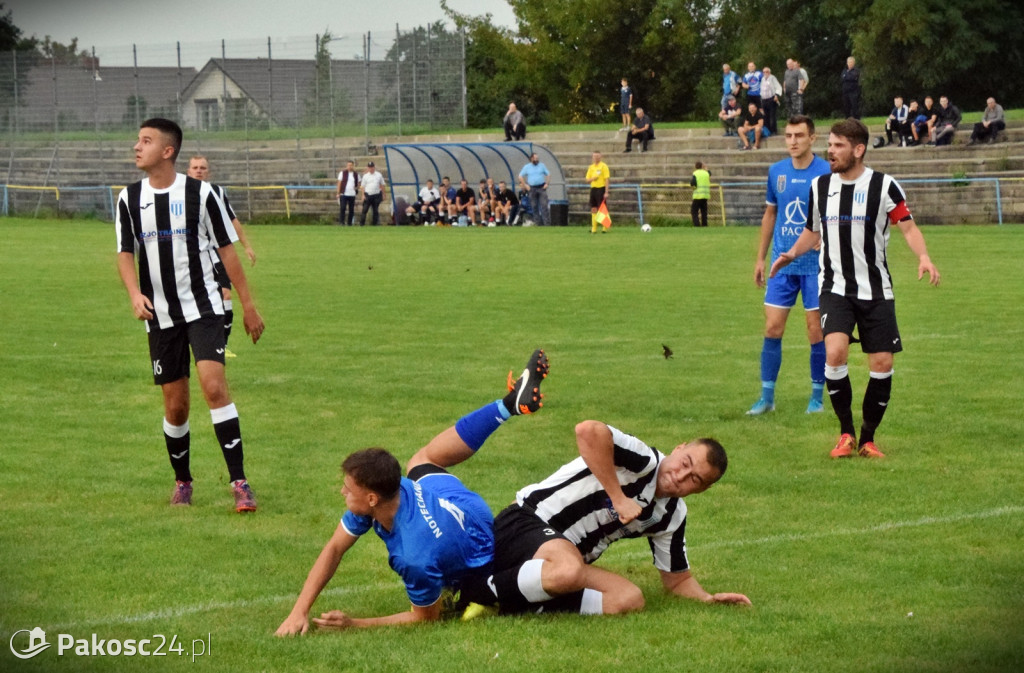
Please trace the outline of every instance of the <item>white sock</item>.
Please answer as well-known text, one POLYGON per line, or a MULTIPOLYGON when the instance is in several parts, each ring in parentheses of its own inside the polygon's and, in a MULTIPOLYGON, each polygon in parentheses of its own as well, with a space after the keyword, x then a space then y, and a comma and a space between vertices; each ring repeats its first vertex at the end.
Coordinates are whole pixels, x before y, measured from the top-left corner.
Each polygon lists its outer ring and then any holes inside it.
POLYGON ((541 572, 544 561, 541 559, 531 559, 522 565, 518 574, 517 579, 519 591, 523 594, 527 601, 534 603, 544 602, 554 598, 544 590, 542 584, 541 572))
POLYGON ((583 593, 580 610, 580 615, 598 615, 603 614, 603 593, 592 589, 586 588, 583 593))

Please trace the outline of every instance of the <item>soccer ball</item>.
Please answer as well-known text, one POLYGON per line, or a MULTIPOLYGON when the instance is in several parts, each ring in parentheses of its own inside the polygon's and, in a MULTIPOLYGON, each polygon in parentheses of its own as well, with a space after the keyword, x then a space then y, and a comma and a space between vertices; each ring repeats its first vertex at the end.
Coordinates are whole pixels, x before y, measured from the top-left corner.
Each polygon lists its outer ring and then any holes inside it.
POLYGON ((652 228, 650 224, 646 223, 644 223, 641 227, 641 231, 645 233, 647 233, 651 232, 652 228))

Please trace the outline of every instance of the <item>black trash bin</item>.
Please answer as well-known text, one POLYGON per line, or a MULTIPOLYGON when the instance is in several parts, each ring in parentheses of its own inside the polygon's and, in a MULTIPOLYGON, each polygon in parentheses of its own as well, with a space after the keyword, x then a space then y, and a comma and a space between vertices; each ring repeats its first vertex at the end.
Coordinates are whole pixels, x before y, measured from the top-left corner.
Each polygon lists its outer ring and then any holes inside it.
POLYGON ((550 203, 550 210, 551 226, 567 226, 568 222, 568 203, 550 203))

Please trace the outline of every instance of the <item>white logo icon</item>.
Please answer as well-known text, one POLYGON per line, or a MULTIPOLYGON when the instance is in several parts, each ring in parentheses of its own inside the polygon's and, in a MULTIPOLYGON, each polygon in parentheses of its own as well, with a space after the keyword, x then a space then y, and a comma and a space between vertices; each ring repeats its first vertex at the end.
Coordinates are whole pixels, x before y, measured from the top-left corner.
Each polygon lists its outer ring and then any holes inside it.
POLYGON ((225 350, 225 349, 221 348, 223 349, 217 349, 216 352, 218 354, 224 354, 225 350))
POLYGON ((785 224, 790 225, 804 225, 808 219, 804 208, 805 204, 801 199, 797 198, 786 205, 785 212, 785 224))
POLYGON ((234 447, 240 443, 240 438, 235 439, 229 443, 224 445, 224 448, 229 450, 234 448, 234 447))
POLYGON ((40 626, 33 629, 16 631, 12 636, 10 642, 10 649, 15 656, 21 659, 29 659, 51 646, 46 641, 46 634, 40 626), (28 647, 20 651, 15 648, 14 639, 21 633, 29 633, 29 642, 28 647))
POLYGON ((176 459, 176 460, 181 458, 184 456, 188 453, 188 449, 185 450, 178 454, 170 454, 172 458, 176 459))

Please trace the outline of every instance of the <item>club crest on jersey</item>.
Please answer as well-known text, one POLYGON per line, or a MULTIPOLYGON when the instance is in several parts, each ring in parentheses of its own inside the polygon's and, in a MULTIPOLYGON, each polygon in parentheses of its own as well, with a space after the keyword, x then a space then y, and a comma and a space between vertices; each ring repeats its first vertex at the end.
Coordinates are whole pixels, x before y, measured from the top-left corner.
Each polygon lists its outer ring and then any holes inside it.
POLYGON ((184 201, 174 201, 170 203, 170 211, 175 217, 179 217, 183 215, 184 211, 184 201))
POLYGON ((854 193, 854 202, 860 205, 866 203, 867 193, 863 191, 859 191, 854 193))
POLYGON ((785 191, 787 182, 787 177, 785 174, 777 175, 776 191, 781 193, 785 191))

